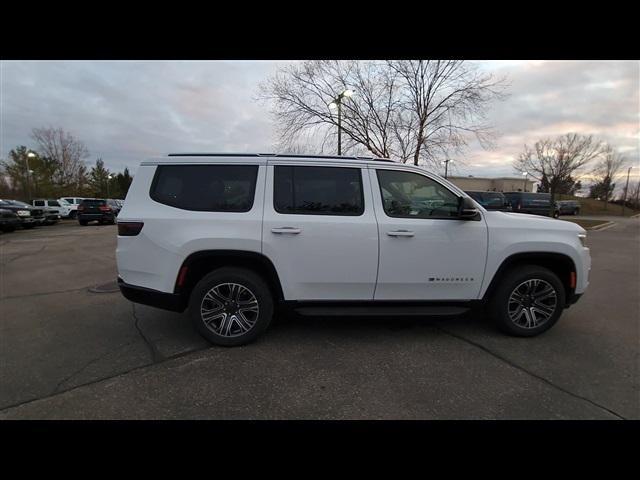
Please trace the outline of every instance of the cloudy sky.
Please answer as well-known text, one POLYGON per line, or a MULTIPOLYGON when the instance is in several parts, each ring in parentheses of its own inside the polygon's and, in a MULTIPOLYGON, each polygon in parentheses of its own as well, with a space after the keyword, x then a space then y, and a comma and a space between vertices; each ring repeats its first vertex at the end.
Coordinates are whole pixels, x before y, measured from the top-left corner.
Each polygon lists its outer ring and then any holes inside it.
MULTIPOLYGON (((2 61, 0 67, 0 156, 5 159, 9 150, 18 145, 36 146, 28 135, 33 127, 62 127, 85 142, 91 152, 90 163, 100 156, 111 170, 121 170, 127 165, 134 174, 138 163, 145 157, 179 151, 220 151, 263 152, 272 151, 276 138, 274 125, 267 106, 255 101, 258 84, 287 62, 255 61, 177 61, 165 62, 113 61, 98 62, 90 61, 2 61)), ((499 133, 495 150, 487 151, 474 144, 454 170, 456 174, 483 176, 513 175, 512 162, 524 145, 544 136, 574 132, 597 135, 615 146, 638 165, 640 134, 640 61, 489 61, 480 63, 481 68, 507 78, 509 96, 503 101, 494 103, 489 113, 489 120, 499 133)))

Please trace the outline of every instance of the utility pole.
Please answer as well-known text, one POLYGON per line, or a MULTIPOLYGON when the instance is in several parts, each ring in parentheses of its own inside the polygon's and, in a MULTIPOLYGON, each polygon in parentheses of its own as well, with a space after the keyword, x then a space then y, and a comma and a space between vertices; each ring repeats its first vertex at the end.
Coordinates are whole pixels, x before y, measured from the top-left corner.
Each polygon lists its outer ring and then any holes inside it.
POLYGON ((624 216, 625 209, 629 182, 630 171, 633 167, 634 166, 630 166, 628 169, 626 183, 624 191, 624 196, 622 208, 622 216, 624 216))
POLYGON ((329 104, 329 108, 333 109, 337 108, 338 118, 338 155, 341 155, 341 108, 342 100, 344 97, 348 98, 352 96, 354 92, 352 90, 346 89, 341 93, 329 104))
POLYGON ((441 162, 441 163, 445 165, 445 173, 444 178, 447 179, 448 171, 448 164, 451 160, 452 159, 448 159, 441 162))
POLYGON ((27 202, 31 201, 30 175, 30 169, 28 159, 36 157, 36 154, 32 152, 28 151, 25 158, 26 168, 26 175, 27 191, 28 199, 27 197, 27 202))

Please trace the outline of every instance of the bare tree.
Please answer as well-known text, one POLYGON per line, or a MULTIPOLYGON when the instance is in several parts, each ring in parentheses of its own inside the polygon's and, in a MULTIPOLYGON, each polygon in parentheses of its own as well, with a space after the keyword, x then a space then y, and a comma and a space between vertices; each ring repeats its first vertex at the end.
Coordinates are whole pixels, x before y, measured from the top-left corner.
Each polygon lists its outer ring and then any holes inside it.
POLYGON ((613 195, 615 188, 615 180, 626 161, 624 157, 615 151, 613 147, 607 145, 603 147, 602 157, 596 164, 592 172, 594 179, 595 190, 600 193, 600 198, 603 198, 605 202, 604 209, 607 209, 608 202, 613 195))
POLYGON ((54 161, 57 167, 53 180, 58 186, 64 187, 71 186, 77 188, 81 182, 81 176, 86 173, 86 168, 84 160, 89 156, 88 150, 84 143, 69 133, 60 128, 33 128, 31 136, 38 144, 38 151, 42 157, 48 158, 54 161))
POLYGON ((461 153, 462 149, 467 146, 467 138, 475 137, 483 147, 491 147, 494 133, 489 125, 483 122, 486 117, 486 110, 491 100, 503 97, 504 79, 495 80, 491 75, 479 73, 477 69, 467 62, 459 60, 417 60, 413 61, 389 61, 387 65, 398 74, 401 80, 401 94, 400 113, 394 117, 393 129, 399 149, 396 153, 404 162, 408 161, 408 155, 416 166, 421 159, 435 166, 439 158, 447 158, 453 153, 461 153))
POLYGON ((549 192, 551 196, 550 213, 552 217, 555 206, 555 198, 558 187, 561 183, 601 155, 605 147, 602 142, 595 140, 592 135, 586 136, 575 133, 570 133, 551 139, 543 139, 536 142, 532 149, 525 145, 524 151, 515 161, 513 165, 515 170, 519 172, 528 172, 530 176, 540 180, 545 177, 549 184, 549 192))
POLYGON ((413 161, 416 165, 421 160, 435 164, 435 158, 454 148, 459 150, 466 145, 467 134, 476 136, 485 146, 489 137, 488 127, 477 122, 483 115, 489 100, 498 96, 502 83, 493 81, 491 76, 478 74, 472 66, 462 61, 309 61, 284 67, 260 86, 259 98, 272 102, 274 116, 277 123, 282 143, 295 142, 302 134, 310 134, 322 139, 323 146, 334 142, 338 126, 338 118, 328 105, 345 89, 354 89, 355 95, 342 101, 342 130, 345 140, 345 152, 363 148, 377 157, 395 157, 402 162, 413 161))

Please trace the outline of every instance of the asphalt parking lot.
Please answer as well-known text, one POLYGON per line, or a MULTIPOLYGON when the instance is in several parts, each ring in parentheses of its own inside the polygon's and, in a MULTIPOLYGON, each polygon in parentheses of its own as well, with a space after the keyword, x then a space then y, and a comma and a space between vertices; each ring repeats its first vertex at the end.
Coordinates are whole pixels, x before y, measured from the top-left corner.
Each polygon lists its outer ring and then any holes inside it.
POLYGON ((640 218, 616 219, 613 227, 588 233, 593 262, 590 288, 580 301, 564 313, 558 325, 543 335, 529 340, 504 336, 479 318, 438 319, 366 319, 279 318, 258 342, 238 349, 211 347, 193 331, 186 316, 130 303, 115 289, 116 226, 81 226, 68 220, 57 225, 0 235, 0 419, 632 419, 640 418, 639 348, 640 344, 640 218))

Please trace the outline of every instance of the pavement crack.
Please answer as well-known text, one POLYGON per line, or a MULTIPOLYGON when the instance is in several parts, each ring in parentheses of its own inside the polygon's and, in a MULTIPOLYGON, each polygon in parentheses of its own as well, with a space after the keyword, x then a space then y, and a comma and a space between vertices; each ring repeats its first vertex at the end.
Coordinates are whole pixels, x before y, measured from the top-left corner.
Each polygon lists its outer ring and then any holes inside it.
POLYGON ((34 252, 27 252, 20 254, 19 254, 12 258, 4 262, 0 263, 0 266, 5 266, 23 257, 33 255, 37 255, 43 251, 46 247, 46 245, 43 245, 40 249, 34 252))
POLYGON ((543 382, 557 390, 569 395, 575 398, 586 402, 613 415, 619 419, 626 420, 626 418, 605 406, 598 403, 588 398, 570 391, 558 385, 544 377, 533 372, 515 363, 509 359, 493 351, 487 347, 477 342, 463 336, 447 330, 437 325, 434 325, 437 330, 471 345, 489 354, 495 358, 524 373, 543 382))
POLYGON ((140 365, 134 367, 108 376, 95 379, 78 385, 63 389, 57 392, 34 398, 25 400, 12 404, 0 406, 0 413, 27 405, 38 401, 45 400, 79 389, 126 376, 126 375, 145 370, 147 368, 173 360, 180 359, 199 352, 205 351, 211 348, 209 345, 205 347, 188 350, 163 358, 163 360, 157 363, 148 363, 140 365))
POLYGON ((108 351, 102 355, 87 362, 83 366, 66 377, 59 382, 57 384, 50 395, 54 395, 60 392, 62 385, 69 382, 78 375, 87 369, 87 368, 105 358, 111 355, 122 348, 132 344, 138 340, 133 340, 126 343, 118 345, 118 346, 108 351))
POLYGON ((73 292, 78 291, 85 290, 88 288, 86 287, 82 287, 64 290, 59 291, 43 292, 29 294, 21 295, 5 296, 0 298, 0 300, 6 300, 20 298, 27 298, 31 297, 49 295, 65 293, 73 292))
POLYGON ((140 335, 150 351, 153 363, 157 363, 166 359, 157 348, 153 342, 145 335, 141 328, 139 324, 139 319, 136 313, 135 307, 135 303, 131 303, 132 307, 132 315, 134 319, 134 325, 140 335))

